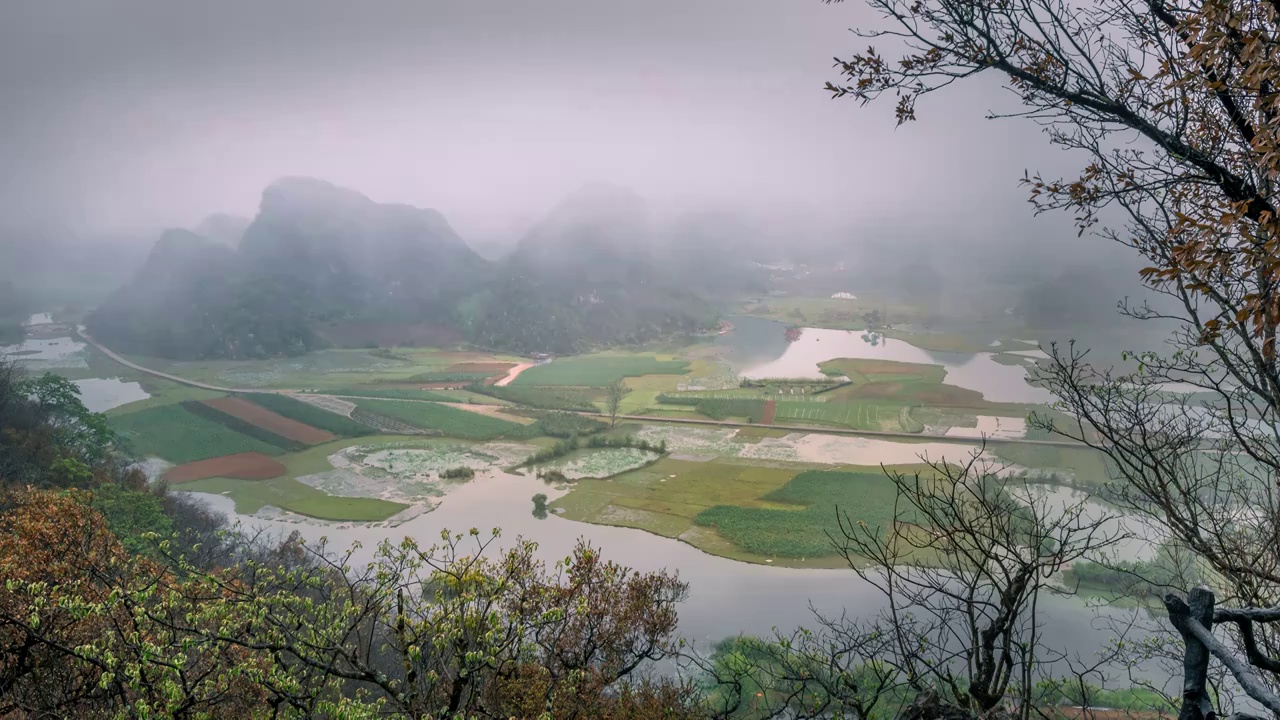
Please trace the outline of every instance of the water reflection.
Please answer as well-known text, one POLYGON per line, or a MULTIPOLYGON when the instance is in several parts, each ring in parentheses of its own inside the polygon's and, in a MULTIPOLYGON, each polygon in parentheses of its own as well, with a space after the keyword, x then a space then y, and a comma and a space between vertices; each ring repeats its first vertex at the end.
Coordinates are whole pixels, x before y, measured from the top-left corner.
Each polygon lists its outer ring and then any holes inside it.
POLYGON ((724 336, 731 360, 737 359, 742 375, 753 378, 785 377, 824 379, 818 364, 836 358, 863 358, 943 365, 947 371, 945 383, 981 392, 987 400, 999 402, 1050 403, 1054 398, 1047 390, 1028 384, 1025 366, 998 364, 990 353, 969 354, 927 351, 902 341, 869 335, 874 342, 864 338, 862 332, 816 328, 805 328, 796 341, 786 344, 782 323, 756 320, 748 335, 737 337, 740 328, 735 319, 735 331, 724 336), (750 347, 753 343, 764 342, 766 332, 775 333, 782 341, 781 348, 773 344, 750 347), (757 359, 768 350, 777 353, 762 360, 757 359), (763 321, 773 327, 767 332, 761 325, 763 321))

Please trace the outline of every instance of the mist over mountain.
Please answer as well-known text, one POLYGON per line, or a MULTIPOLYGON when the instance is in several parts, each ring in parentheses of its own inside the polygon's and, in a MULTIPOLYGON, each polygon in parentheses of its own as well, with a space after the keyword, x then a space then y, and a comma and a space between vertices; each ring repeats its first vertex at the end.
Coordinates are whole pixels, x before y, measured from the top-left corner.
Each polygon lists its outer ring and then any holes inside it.
POLYGON ((413 344, 467 340, 482 346, 515 351, 568 352, 594 346, 645 341, 671 334, 697 332, 714 322, 716 312, 704 293, 715 294, 725 283, 689 284, 699 255, 688 255, 690 263, 670 262, 672 241, 656 239, 645 201, 630 190, 592 185, 566 199, 522 239, 512 254, 494 263, 470 249, 440 212, 398 204, 378 204, 358 192, 311 178, 284 178, 266 187, 257 216, 244 228, 236 249, 225 244, 238 226, 233 218, 213 216, 194 231, 166 231, 135 278, 113 295, 89 319, 90 331, 128 352, 182 358, 237 358, 300 354, 321 345, 413 344))

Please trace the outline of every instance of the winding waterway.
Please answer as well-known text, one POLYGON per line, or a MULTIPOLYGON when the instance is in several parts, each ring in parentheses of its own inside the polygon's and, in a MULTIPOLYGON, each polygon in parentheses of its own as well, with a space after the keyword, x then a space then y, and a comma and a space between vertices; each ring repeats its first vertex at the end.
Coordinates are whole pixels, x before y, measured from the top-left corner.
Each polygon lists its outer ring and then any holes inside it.
MULTIPOLYGON (((784 631, 816 624, 810 607, 828 616, 872 617, 884 606, 881 595, 851 570, 792 569, 744 563, 710 555, 680 541, 632 529, 577 523, 553 515, 541 520, 532 517, 532 494, 543 492, 554 498, 563 493, 535 478, 492 471, 479 474, 475 480, 451 490, 434 511, 393 527, 350 524, 318 524, 293 518, 270 520, 234 515, 232 501, 219 495, 199 495, 248 526, 286 533, 296 530, 313 543, 327 537, 331 548, 345 548, 355 541, 363 543, 356 561, 369 561, 378 542, 412 537, 426 546, 439 540, 442 529, 464 533, 473 526, 485 534, 496 527, 502 530, 500 545, 508 545, 519 535, 538 543, 541 557, 550 563, 569 554, 580 536, 602 550, 606 558, 645 572, 668 568, 689 583, 689 597, 680 607, 680 633, 705 650, 723 638, 742 633, 768 635, 775 626, 784 631)), ((1045 595, 1040 601, 1046 644, 1088 657, 1107 645, 1114 625, 1132 620, 1136 611, 1092 608, 1079 598, 1045 595)))

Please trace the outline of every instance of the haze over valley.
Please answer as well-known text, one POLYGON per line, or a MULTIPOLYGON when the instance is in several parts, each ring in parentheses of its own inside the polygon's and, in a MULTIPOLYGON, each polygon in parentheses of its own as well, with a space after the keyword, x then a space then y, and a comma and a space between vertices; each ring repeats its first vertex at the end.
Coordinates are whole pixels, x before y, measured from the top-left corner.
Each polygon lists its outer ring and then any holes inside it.
POLYGON ((468 3, 230 0, 205 7, 141 0, 4 4, 0 13, 0 486, 0 717, 280 717, 1026 720, 1259 718, 1280 712, 1277 527, 1280 390, 1274 359, 1279 285, 1274 157, 1275 13, 1258 4, 920 0, 468 3))

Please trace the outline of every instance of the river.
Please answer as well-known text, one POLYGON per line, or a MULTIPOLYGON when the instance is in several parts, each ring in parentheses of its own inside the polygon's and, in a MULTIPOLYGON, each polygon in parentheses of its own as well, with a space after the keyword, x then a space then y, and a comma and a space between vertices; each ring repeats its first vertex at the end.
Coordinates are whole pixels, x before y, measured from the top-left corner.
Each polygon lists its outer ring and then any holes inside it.
MULTIPOLYGON (((580 536, 602 550, 605 558, 645 572, 666 568, 677 572, 690 586, 688 599, 680 606, 680 633, 704 650, 721 639, 741 633, 768 634, 774 626, 787 632, 799 626, 816 626, 810 606, 827 615, 874 616, 884 604, 879 593, 850 570, 793 569, 750 564, 710 555, 679 541, 632 529, 577 523, 553 515, 541 520, 532 516, 532 494, 543 492, 554 498, 561 494, 532 476, 518 476, 494 470, 478 474, 475 480, 450 490, 436 510, 393 527, 350 524, 322 524, 293 520, 270 520, 234 515, 232 501, 220 495, 198 495, 248 526, 286 533, 296 530, 313 543, 327 536, 332 548, 345 548, 355 541, 363 543, 356 562, 369 561, 379 540, 398 541, 408 535, 427 545, 438 540, 442 529, 463 533, 474 526, 486 534, 493 528, 502 528, 502 544, 521 536, 538 543, 541 557, 548 562, 567 556, 580 536)), ((1080 598, 1045 595, 1041 600, 1045 644, 1087 657, 1104 647, 1113 636, 1109 623, 1122 623, 1134 616, 1134 611, 1089 608, 1080 598)))

